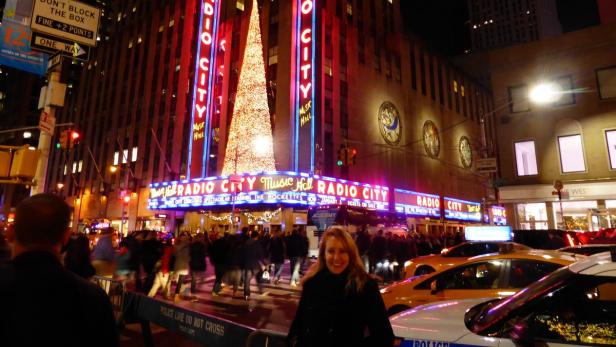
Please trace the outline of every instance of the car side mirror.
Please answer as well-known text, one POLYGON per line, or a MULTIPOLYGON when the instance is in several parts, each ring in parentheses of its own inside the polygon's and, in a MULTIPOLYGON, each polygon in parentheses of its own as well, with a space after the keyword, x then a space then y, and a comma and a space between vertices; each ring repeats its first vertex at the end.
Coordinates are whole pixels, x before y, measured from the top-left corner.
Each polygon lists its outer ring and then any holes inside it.
POLYGON ((431 290, 431 294, 433 294, 433 295, 442 290, 442 286, 438 280, 439 279, 436 279, 432 281, 430 285, 431 290))
POLYGON ((526 322, 520 321, 513 326, 509 332, 509 336, 516 346, 533 346, 533 338, 531 330, 526 322))

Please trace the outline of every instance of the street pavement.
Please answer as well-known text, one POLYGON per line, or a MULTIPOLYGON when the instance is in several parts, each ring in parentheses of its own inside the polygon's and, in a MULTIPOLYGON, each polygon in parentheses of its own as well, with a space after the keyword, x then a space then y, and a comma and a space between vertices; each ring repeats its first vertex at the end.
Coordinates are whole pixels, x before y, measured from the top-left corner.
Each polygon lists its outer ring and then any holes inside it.
MULTIPOLYGON (((278 284, 264 283, 264 293, 259 293, 254 278, 251 282, 251 297, 246 301, 243 296, 243 290, 240 286, 234 298, 230 285, 224 287, 219 296, 212 296, 211 292, 214 282, 213 267, 209 265, 205 282, 197 286, 196 301, 181 300, 173 304, 188 310, 207 314, 242 325, 258 329, 265 329, 277 332, 282 334, 286 334, 294 317, 302 288, 289 286, 290 274, 289 263, 285 262, 282 278, 278 284)), ((184 347, 198 346, 200 345, 154 324, 152 328, 155 346, 184 347)), ((121 337, 121 345, 126 347, 143 346, 140 325, 132 324, 127 326, 121 337)), ((174 301, 164 300, 160 294, 155 298, 170 304, 174 301)))

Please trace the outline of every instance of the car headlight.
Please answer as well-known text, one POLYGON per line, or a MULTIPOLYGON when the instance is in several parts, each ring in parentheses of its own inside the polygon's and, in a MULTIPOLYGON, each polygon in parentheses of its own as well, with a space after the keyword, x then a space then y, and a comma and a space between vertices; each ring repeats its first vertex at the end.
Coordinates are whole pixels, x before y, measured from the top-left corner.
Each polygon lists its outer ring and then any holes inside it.
POLYGON ((380 293, 383 294, 388 294, 392 292, 391 289, 390 289, 388 287, 380 289, 380 293))
POLYGON ((405 268, 411 265, 412 263, 413 262, 409 260, 405 262, 404 265, 405 268))

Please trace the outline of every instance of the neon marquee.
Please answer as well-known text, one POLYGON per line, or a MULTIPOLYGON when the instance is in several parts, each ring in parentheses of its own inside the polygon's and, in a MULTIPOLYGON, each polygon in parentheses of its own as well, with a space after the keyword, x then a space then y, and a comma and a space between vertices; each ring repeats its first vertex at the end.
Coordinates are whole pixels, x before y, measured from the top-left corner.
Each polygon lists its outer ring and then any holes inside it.
POLYGON ((213 90, 213 78, 215 74, 215 57, 217 42, 217 36, 220 6, 220 0, 202 0, 198 40, 197 58, 195 64, 195 75, 192 104, 191 119, 191 134, 189 142, 188 167, 188 177, 205 177, 209 146, 210 120, 213 90))
POLYGON ((294 140, 294 167, 296 171, 314 172, 314 157, 315 117, 314 113, 315 97, 314 89, 315 83, 315 38, 316 4, 315 0, 296 0, 295 8, 296 26, 294 35, 296 48, 294 110, 295 117, 294 121, 295 125, 294 140))
POLYGON ((151 184, 148 205, 149 209, 174 209, 184 207, 206 207, 232 204, 235 199, 235 205, 269 203, 283 203, 315 206, 336 204, 363 207, 376 210, 389 211, 389 191, 387 187, 378 186, 314 175, 291 172, 267 172, 269 173, 247 174, 240 176, 239 181, 232 182, 228 176, 211 177, 181 181, 177 181, 151 184))
POLYGON ((481 222, 481 204, 477 202, 473 202, 446 197, 444 197, 444 217, 447 219, 468 221, 481 222))
POLYGON ((491 209, 492 217, 492 221, 494 225, 507 225, 507 217, 506 210, 504 207, 498 206, 492 206, 491 209))
POLYGON ((395 208, 396 212, 403 213, 409 215, 424 217, 440 218, 441 215, 440 210, 440 196, 436 195, 421 193, 399 189, 395 189, 394 192, 395 208))

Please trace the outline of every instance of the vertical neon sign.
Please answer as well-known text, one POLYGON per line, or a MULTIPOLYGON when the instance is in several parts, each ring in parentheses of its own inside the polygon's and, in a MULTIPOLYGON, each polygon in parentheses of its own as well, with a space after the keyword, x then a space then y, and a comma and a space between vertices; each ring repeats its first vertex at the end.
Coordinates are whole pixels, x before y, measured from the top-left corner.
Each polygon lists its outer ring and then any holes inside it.
POLYGON ((213 90, 213 82, 215 74, 215 63, 220 5, 220 0, 202 0, 199 29, 198 43, 195 66, 195 76, 193 92, 191 118, 191 134, 189 142, 188 165, 187 178, 206 177, 207 160, 209 155, 209 145, 210 121, 213 90))
POLYGON ((314 149, 315 121, 314 111, 315 99, 314 87, 315 83, 315 23, 316 19, 315 0, 297 0, 296 26, 295 35, 296 52, 295 81, 295 97, 294 108, 295 116, 294 121, 295 125, 294 138, 294 167, 295 171, 314 172, 314 149))

